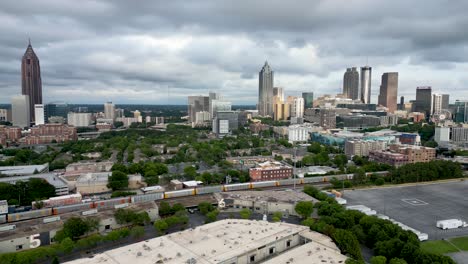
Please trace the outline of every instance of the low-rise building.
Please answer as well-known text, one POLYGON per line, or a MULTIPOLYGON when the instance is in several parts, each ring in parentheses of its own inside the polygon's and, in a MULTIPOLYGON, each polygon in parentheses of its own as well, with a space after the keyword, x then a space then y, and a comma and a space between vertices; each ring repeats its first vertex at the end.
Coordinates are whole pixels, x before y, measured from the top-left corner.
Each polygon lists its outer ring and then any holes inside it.
POLYGON ((227 161, 234 165, 242 165, 248 167, 252 167, 256 165, 258 163, 260 163, 268 161, 272 161, 274 160, 272 156, 241 156, 239 157, 227 157, 226 160, 227 161))
POLYGON ((57 143, 69 141, 73 141, 77 140, 77 132, 76 127, 60 124, 47 124, 43 125, 36 126, 31 128, 29 135, 20 139, 19 142, 23 144, 29 145, 40 144, 47 144, 57 142, 57 143))
POLYGON ((265 124, 263 124, 259 122, 255 123, 253 123, 249 125, 249 129, 253 132, 251 133, 257 134, 261 132, 262 131, 266 131, 270 129, 270 126, 265 124))
POLYGON ((300 201, 310 201, 314 203, 319 201, 300 191, 294 191, 290 190, 284 191, 274 191, 258 191, 254 192, 248 191, 239 191, 215 193, 214 195, 220 208, 227 211, 238 211, 246 208, 251 210, 254 212, 262 214, 272 214, 276 212, 281 212, 285 218, 291 215, 300 216, 295 210, 296 204, 300 201))
POLYGON ((104 161, 102 162, 79 162, 68 164, 65 170, 66 174, 70 174, 94 172, 109 172, 114 164, 114 162, 108 161, 104 161))
MULTIPOLYGON (((8 231, 2 231, 0 238, 0 253, 6 253, 20 251, 54 244, 54 238, 57 232, 62 229, 64 224, 68 219, 77 217, 85 219, 90 218, 98 220, 98 230, 93 232, 105 234, 111 231, 130 225, 130 224, 118 224, 114 216, 115 212, 114 206, 109 208, 102 208, 91 210, 87 210, 88 214, 84 215, 85 209, 74 211, 75 212, 61 214, 57 216, 48 217, 49 220, 46 224, 43 217, 19 222, 15 222, 15 229, 8 231)), ((151 221, 155 221, 159 219, 158 205, 154 202, 143 202, 141 203, 130 203, 125 209, 137 212, 147 212, 151 221)))
POLYGON ((399 166, 410 163, 427 162, 434 160, 436 155, 436 150, 433 148, 419 146, 407 145, 393 144, 389 146, 389 151, 371 151, 369 155, 370 160, 379 162, 384 163, 395 166, 399 166))
POLYGON ((50 164, 46 163, 45 164, 37 165, 29 165, 9 166, 1 166, 0 169, 0 174, 8 176, 20 176, 31 175, 41 173, 45 173, 49 172, 49 165, 50 164))
POLYGON ((398 119, 399 119, 397 115, 393 114, 390 114, 386 116, 380 116, 380 126, 384 126, 384 127, 397 125, 398 123, 398 119))
POLYGON ((293 168, 288 164, 276 161, 272 162, 268 161, 266 162, 260 163, 255 167, 249 169, 249 174, 251 181, 262 181, 275 180, 284 179, 292 177, 293 173, 293 168))
POLYGON ((99 263, 120 264, 129 263, 142 264, 159 263, 172 264, 191 263, 204 264, 261 263, 266 260, 270 263, 292 263, 296 264, 321 263, 325 260, 329 263, 344 263, 348 257, 341 254, 337 247, 330 238, 311 230, 306 226, 283 223, 272 223, 265 221, 230 219, 225 219, 183 231, 124 246, 96 254, 93 258, 82 258, 67 263, 70 264, 95 264, 99 263))
POLYGON ((76 189, 77 193, 84 195, 96 194, 109 192, 112 190, 107 187, 109 176, 113 173, 109 172, 103 172, 99 173, 86 173, 81 175, 76 181, 76 189))
POLYGON ((0 143, 0 145, 7 145, 7 143, 12 143, 16 142, 21 138, 22 134, 22 129, 19 127, 6 126, 0 125, 0 140, 4 139, 3 140, 4 143, 0 143))
POLYGON ((56 195, 60 196, 61 195, 65 195, 69 194, 69 188, 67 182, 59 176, 53 173, 43 173, 41 174, 37 174, 25 176, 18 176, 6 177, 0 178, 0 182, 12 184, 14 184, 17 182, 22 181, 24 182, 30 180, 28 179, 36 178, 41 179, 46 181, 50 184, 55 187, 55 189, 56 195))
POLYGON ((349 157, 356 156, 369 156, 369 152, 372 151, 384 150, 387 146, 387 142, 385 141, 371 140, 346 140, 345 145, 345 155, 349 157))

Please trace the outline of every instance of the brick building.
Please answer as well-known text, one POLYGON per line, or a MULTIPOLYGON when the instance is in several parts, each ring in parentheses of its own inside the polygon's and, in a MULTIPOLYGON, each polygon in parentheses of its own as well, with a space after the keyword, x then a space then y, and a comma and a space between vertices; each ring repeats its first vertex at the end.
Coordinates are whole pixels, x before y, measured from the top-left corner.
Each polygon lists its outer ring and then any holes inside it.
POLYGON ((284 179, 292 177, 293 173, 293 168, 287 164, 275 161, 265 161, 267 162, 257 164, 256 167, 249 169, 249 173, 251 181, 262 181, 273 180, 284 179))
POLYGON ((67 125, 59 124, 44 124, 46 125, 41 125, 31 128, 30 135, 20 139, 20 143, 28 145, 41 144, 46 144, 54 142, 64 142, 68 141, 77 140, 77 131, 75 127, 67 125))
POLYGON ((17 142, 21 137, 21 133, 22 129, 19 127, 4 126, 0 126, 0 145, 7 145, 7 143, 13 142, 17 142))
POLYGON ((399 166, 410 163, 427 162, 434 160, 436 155, 436 150, 433 148, 419 146, 405 145, 393 144, 389 146, 389 151, 371 151, 369 155, 370 160, 379 162, 384 163, 395 166, 399 166))

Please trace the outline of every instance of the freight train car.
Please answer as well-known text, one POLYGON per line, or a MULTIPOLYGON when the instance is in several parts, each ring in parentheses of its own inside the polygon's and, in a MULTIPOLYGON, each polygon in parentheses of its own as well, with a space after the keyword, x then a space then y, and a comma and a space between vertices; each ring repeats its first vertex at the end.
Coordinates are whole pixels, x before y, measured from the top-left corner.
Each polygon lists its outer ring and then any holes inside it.
POLYGON ((165 199, 179 197, 187 196, 191 196, 195 195, 195 189, 193 188, 191 189, 186 189, 174 191, 166 192, 164 193, 164 197, 165 199))
POLYGON ((151 201, 159 200, 164 199, 164 193, 160 192, 162 193, 149 193, 141 195, 136 195, 131 197, 131 203, 135 203, 151 201))
POLYGON ((224 191, 228 191, 245 190, 250 189, 252 188, 251 183, 240 183, 238 184, 234 184, 224 185, 224 191))
POLYGON ((94 208, 114 208, 115 205, 123 204, 131 202, 131 201, 130 197, 127 197, 123 198, 117 198, 106 200, 95 201, 94 204, 94 208))
POLYGON ((95 207, 93 202, 88 202, 90 203, 82 203, 70 205, 62 206, 58 207, 54 207, 52 210, 54 215, 58 215, 66 213, 89 210, 95 207))
POLYGON ((254 188, 258 188, 269 187, 273 187, 278 186, 278 182, 276 181, 262 181, 260 182, 252 182, 251 184, 253 189, 254 188))
POLYGON ((31 219, 48 216, 52 216, 52 208, 47 208, 45 209, 41 209, 29 211, 21 212, 18 213, 8 214, 7 219, 8 222, 13 222, 31 219))
POLYGON ((196 193, 197 195, 202 194, 218 193, 223 191, 223 185, 217 185, 215 186, 197 187, 196 189, 196 193))

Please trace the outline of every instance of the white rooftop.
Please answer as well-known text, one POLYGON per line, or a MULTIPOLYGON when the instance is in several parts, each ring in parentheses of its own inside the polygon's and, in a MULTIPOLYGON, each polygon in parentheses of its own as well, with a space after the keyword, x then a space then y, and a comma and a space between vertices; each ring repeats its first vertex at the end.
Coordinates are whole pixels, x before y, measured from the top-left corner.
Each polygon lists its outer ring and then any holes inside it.
POLYGON ((77 184, 87 184, 91 182, 96 182, 94 183, 101 182, 107 182, 110 175, 112 175, 112 172, 102 172, 98 173, 86 173, 81 175, 77 180, 77 184))
MULTIPOLYGON (((231 219, 222 220, 192 229, 136 243, 97 254, 92 258, 85 258, 67 262, 69 264, 96 264, 100 263, 111 264, 122 264, 126 263, 139 264, 151 264, 155 263, 174 264, 186 263, 191 259, 195 260, 197 264, 213 264, 232 259, 256 250, 260 247, 272 243, 278 239, 300 233, 308 238, 315 233, 305 226, 282 223, 272 223, 264 221, 231 219)), ((337 257, 336 247, 328 237, 328 241, 318 235, 312 246, 325 248, 321 250, 331 253, 325 257, 334 257, 335 263, 339 263, 338 260, 347 259, 343 256, 337 257)), ((305 258, 301 255, 307 254, 308 250, 298 250, 299 258, 305 258)), ((315 255, 306 258, 310 260, 320 257, 315 255)), ((291 250, 284 253, 289 255, 294 254, 291 250)), ((274 257, 270 263, 281 263, 273 261, 278 257, 274 257)), ((299 262, 303 263, 313 263, 311 262, 299 262)))
POLYGON ((7 176, 20 175, 24 175, 33 174, 36 172, 34 171, 40 172, 44 172, 45 169, 46 171, 49 165, 48 163, 44 163, 46 164, 38 165, 34 165, 14 166, 1 166, 0 169, 0 174, 7 175, 7 176))
POLYGON ((18 181, 27 181, 32 178, 38 178, 46 180, 49 184, 53 185, 56 188, 63 188, 68 187, 67 183, 56 175, 57 174, 51 173, 46 173, 44 174, 35 174, 27 176, 16 176, 0 178, 0 182, 3 182, 7 183, 14 184, 18 181))

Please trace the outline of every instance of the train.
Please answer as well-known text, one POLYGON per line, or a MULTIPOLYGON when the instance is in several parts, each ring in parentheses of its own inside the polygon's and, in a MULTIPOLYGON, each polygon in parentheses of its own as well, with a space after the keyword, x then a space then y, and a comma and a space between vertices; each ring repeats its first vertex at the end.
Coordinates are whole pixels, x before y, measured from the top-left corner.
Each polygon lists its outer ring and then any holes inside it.
MULTIPOLYGON (((150 193, 125 197, 79 203, 70 205, 58 206, 50 208, 45 208, 15 213, 11 213, 4 215, 0 215, 0 224, 9 223, 50 216, 73 212, 90 210, 95 209, 111 209, 116 208, 116 205, 145 202, 182 197, 232 191, 245 190, 260 188, 287 186, 294 185, 294 183, 298 185, 319 183, 324 182, 328 182, 334 178, 341 180, 351 180, 354 174, 342 174, 340 175, 335 175, 311 177, 278 180, 240 183, 197 187, 185 189, 155 193, 150 193)), ((366 173, 367 178, 374 173, 380 176, 386 176, 389 171, 366 173)))

